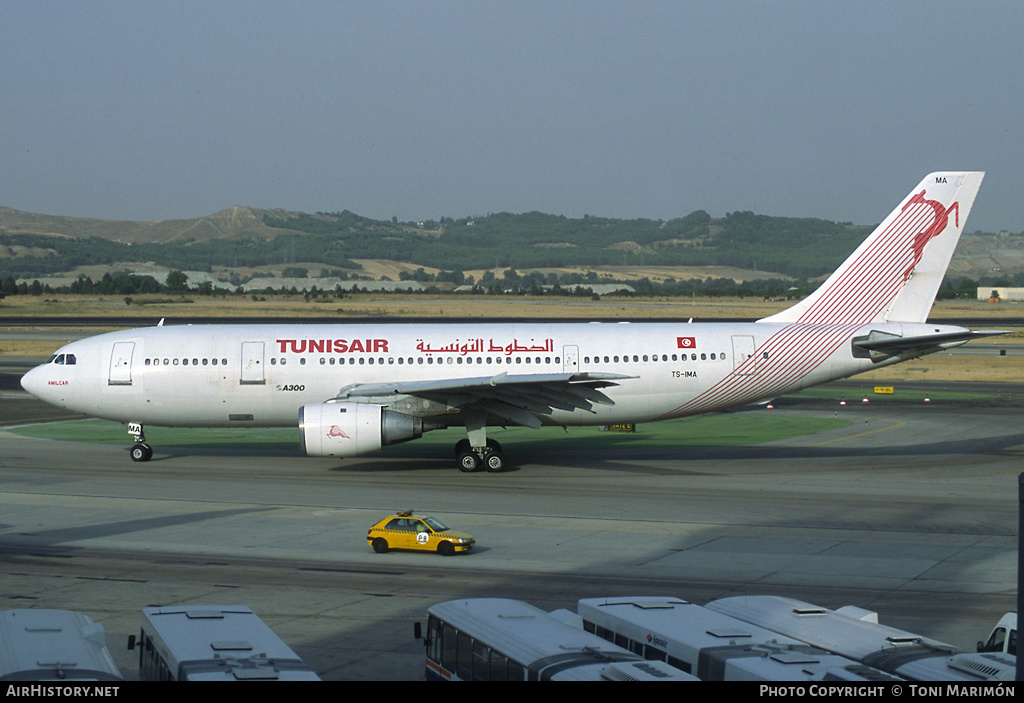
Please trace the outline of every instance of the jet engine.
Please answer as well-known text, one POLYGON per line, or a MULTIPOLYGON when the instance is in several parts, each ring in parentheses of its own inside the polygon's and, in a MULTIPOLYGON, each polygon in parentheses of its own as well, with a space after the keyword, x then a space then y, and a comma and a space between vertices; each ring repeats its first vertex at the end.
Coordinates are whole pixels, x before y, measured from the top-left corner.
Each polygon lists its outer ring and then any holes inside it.
POLYGON ((383 446, 418 438, 423 434, 423 419, 414 416, 387 410, 378 405, 346 402, 325 402, 327 403, 305 405, 299 409, 300 438, 302 451, 309 456, 324 456, 355 457, 379 451, 383 446))

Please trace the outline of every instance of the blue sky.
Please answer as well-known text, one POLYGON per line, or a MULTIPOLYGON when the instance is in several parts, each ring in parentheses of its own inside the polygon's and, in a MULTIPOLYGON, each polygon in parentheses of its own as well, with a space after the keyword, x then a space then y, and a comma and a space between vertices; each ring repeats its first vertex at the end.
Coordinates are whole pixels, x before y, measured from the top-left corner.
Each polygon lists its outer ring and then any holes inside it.
POLYGON ((644 1, 411 1, 145 2, 0 0, 0 205, 40 213, 116 219, 153 220, 202 216, 236 205, 314 212, 348 210, 373 218, 415 220, 533 211, 575 216, 668 219, 702 208, 717 217, 734 210, 871 224, 880 220, 930 171, 968 169, 988 172, 967 229, 1023 231, 1024 221, 1019 173, 1024 163, 1022 100, 1024 2, 644 1))

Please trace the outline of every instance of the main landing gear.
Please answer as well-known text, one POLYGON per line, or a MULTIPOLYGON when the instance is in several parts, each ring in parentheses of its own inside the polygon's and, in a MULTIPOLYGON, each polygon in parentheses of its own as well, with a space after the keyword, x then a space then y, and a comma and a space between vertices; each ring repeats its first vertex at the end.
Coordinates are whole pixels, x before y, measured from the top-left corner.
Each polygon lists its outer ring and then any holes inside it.
POLYGON ((126 427, 130 435, 134 436, 135 442, 130 451, 130 455, 133 461, 138 462, 144 462, 148 461, 152 458, 153 452, 152 448, 146 443, 142 425, 138 423, 126 423, 126 427))
POLYGON ((503 471, 506 467, 506 461, 500 445, 497 441, 490 439, 486 440, 486 446, 480 447, 473 447, 467 438, 457 443, 455 453, 457 464, 460 471, 468 473, 485 469, 489 472, 495 473, 503 471))
POLYGON ((467 409, 463 413, 468 438, 458 442, 455 448, 455 455, 459 469, 463 472, 475 472, 482 468, 495 473, 503 471, 506 467, 505 457, 498 442, 486 438, 486 418, 485 413, 471 409, 467 409))

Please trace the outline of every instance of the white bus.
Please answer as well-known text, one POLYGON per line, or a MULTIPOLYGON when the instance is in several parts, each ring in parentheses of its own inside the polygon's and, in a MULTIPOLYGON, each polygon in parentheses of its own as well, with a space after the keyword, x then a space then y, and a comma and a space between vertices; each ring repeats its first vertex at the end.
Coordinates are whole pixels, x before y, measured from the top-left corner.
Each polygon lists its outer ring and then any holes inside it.
POLYGON ((106 645, 106 635, 102 626, 81 613, 63 610, 39 609, 20 609, 0 612, 0 680, 15 681, 61 680, 120 681, 122 677, 106 645))
POLYGON ((143 609, 141 629, 138 642, 130 641, 129 648, 138 647, 140 678, 147 680, 221 681, 258 680, 303 681, 320 679, 248 606, 200 606, 151 607, 143 609))
POLYGON ((1016 658, 1002 653, 968 653, 950 645, 878 623, 877 613, 850 606, 832 610, 794 599, 774 596, 737 596, 710 602, 705 607, 818 647, 909 680, 920 681, 951 681, 970 682, 1015 680, 1016 658))
POLYGON ((707 681, 897 681, 896 677, 799 641, 710 610, 681 599, 669 597, 619 597, 584 599, 578 602, 578 613, 584 629, 650 660, 662 661, 707 681))
POLYGON ((548 613, 522 601, 492 598, 447 601, 430 607, 425 638, 427 680, 479 681, 545 680, 560 681, 630 680, 638 681, 696 680, 691 676, 660 662, 645 661, 642 657, 609 643, 568 623, 573 614, 559 611, 548 613))

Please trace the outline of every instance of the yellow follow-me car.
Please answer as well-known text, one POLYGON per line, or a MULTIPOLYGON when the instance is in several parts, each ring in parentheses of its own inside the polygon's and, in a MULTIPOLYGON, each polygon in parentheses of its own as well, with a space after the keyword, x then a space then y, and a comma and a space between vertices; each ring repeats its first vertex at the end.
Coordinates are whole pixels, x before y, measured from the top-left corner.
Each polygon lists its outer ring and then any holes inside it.
POLYGON ((405 549, 435 551, 446 556, 470 550, 475 542, 473 536, 468 533, 453 531, 436 519, 431 517, 414 516, 412 511, 401 511, 396 516, 384 518, 370 528, 367 535, 368 544, 378 553, 383 553, 391 549, 405 549))

